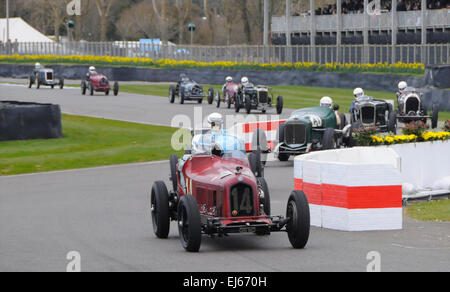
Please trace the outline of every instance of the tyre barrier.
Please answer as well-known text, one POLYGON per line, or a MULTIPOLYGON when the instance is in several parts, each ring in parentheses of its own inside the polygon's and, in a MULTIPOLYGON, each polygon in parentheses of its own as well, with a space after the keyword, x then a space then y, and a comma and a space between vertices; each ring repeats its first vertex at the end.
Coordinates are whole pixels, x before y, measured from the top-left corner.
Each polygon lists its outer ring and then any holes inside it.
POLYGON ((0 141, 22 140, 39 139, 44 139, 61 138, 62 136, 61 110, 59 105, 48 104, 28 103, 9 101, 0 101, 0 141))
POLYGON ((294 172, 295 190, 304 191, 310 204, 311 222, 312 226, 344 231, 358 231, 395 230, 402 229, 402 187, 400 170, 400 158, 394 150, 378 148, 362 148, 357 148, 316 152, 296 157, 294 164, 294 172))

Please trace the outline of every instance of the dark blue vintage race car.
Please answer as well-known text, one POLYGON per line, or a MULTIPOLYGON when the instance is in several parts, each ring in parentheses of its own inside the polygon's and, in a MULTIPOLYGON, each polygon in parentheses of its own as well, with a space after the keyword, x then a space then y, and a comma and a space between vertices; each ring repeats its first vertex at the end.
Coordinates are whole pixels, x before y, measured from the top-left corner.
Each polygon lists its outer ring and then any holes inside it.
POLYGON ((202 103, 205 97, 207 97, 208 103, 212 104, 214 100, 214 89, 210 88, 207 95, 204 94, 203 87, 196 82, 189 78, 185 74, 181 74, 179 81, 176 86, 171 85, 169 91, 169 99, 170 103, 175 103, 175 97, 178 96, 180 104, 184 104, 185 101, 196 101, 200 104, 202 103))

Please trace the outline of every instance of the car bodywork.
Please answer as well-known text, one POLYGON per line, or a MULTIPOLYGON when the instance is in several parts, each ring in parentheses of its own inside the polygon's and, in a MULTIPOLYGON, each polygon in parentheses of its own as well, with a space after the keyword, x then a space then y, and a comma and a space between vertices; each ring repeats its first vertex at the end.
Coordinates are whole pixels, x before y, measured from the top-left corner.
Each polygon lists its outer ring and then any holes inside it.
POLYGON ((185 101, 196 101, 201 104, 206 96, 207 97, 210 104, 214 103, 213 102, 214 96, 214 91, 211 87, 208 91, 208 94, 206 95, 202 86, 193 80, 192 80, 184 76, 176 86, 170 86, 169 93, 169 99, 170 103, 174 103, 176 95, 178 96, 181 104, 184 104, 185 101))
POLYGON ((106 94, 104 95, 109 95, 110 91, 113 90, 114 95, 117 96, 119 92, 119 86, 118 82, 114 82, 113 88, 111 88, 109 79, 104 75, 102 74, 92 74, 88 76, 87 80, 83 80, 81 84, 81 86, 82 94, 85 95, 87 90, 91 96, 92 95, 96 92, 102 92, 106 94))
MULTIPOLYGON (((236 100, 235 105, 236 112, 239 112, 241 108, 244 108, 248 115, 253 110, 257 110, 265 113, 273 107, 273 103, 274 99, 271 88, 264 86, 255 86, 250 83, 241 86, 238 92, 236 100)), ((276 106, 277 114, 281 114, 283 110, 283 97, 278 96, 276 102, 276 106)))
POLYGON ((30 88, 35 84, 37 89, 39 89, 41 85, 42 86, 49 86, 53 89, 55 86, 59 86, 62 90, 64 86, 64 79, 59 79, 61 80, 56 81, 55 77, 54 70, 49 68, 42 68, 38 70, 34 70, 32 74, 29 77, 29 88, 30 88))
POLYGON ((370 96, 362 96, 355 101, 354 107, 352 113, 352 125, 353 123, 355 128, 365 127, 363 128, 372 127, 376 127, 379 132, 391 132, 396 133, 397 122, 397 118, 396 114, 393 109, 393 101, 389 101, 376 99, 370 96))
POLYGON ((297 110, 293 112, 290 117, 285 123, 280 125, 277 135, 278 140, 274 151, 278 156, 281 161, 289 160, 289 156, 297 155, 319 150, 324 150, 337 148, 344 145, 351 146, 351 125, 346 125, 342 127, 338 127, 338 119, 339 113, 327 107, 314 107, 297 110))
POLYGON ((222 97, 218 91, 216 98, 217 107, 219 108, 221 103, 222 103, 226 104, 228 108, 232 108, 230 106, 235 104, 235 100, 239 90, 239 84, 238 84, 234 82, 231 82, 226 85, 222 94, 222 97))
POLYGON ((415 121, 422 121, 426 124, 427 120, 431 118, 432 128, 436 128, 438 121, 438 108, 435 104, 433 106, 431 115, 428 115, 424 107, 422 102, 423 94, 419 92, 414 88, 408 86, 405 90, 398 94, 397 100, 398 102, 397 114, 397 118, 400 122, 405 123, 409 123, 415 121))
POLYGON ((306 198, 302 213, 305 227, 296 229, 288 226, 298 218, 293 219, 270 215, 270 200, 268 188, 264 178, 256 177, 252 171, 243 146, 243 141, 225 132, 204 134, 194 137, 192 152, 187 152, 182 159, 171 157, 171 178, 174 190, 169 193, 162 195, 163 199, 167 196, 168 211, 167 215, 162 216, 161 211, 166 205, 158 207, 158 185, 164 190, 163 183, 157 182, 152 191, 152 215, 155 233, 158 237, 163 238, 168 234, 168 226, 164 234, 157 232, 161 220, 178 220, 180 239, 185 249, 192 252, 200 249, 201 234, 211 236, 218 235, 219 237, 234 233, 254 233, 260 235, 268 235, 272 232, 289 230, 288 234, 301 233, 302 240, 292 244, 296 248, 304 248, 309 236, 309 209, 306 198), (198 238, 194 246, 188 242, 193 242, 192 228, 198 231, 194 237, 198 238), (190 201, 191 205, 185 203, 190 201))

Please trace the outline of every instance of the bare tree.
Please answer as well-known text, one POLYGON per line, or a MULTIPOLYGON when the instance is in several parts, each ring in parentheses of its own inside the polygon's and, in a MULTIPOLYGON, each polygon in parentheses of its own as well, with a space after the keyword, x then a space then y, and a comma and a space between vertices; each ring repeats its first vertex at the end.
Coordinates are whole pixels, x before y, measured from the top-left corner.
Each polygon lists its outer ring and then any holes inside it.
POLYGON ((178 18, 178 42, 179 44, 183 43, 184 37, 184 32, 186 28, 188 18, 189 18, 192 8, 192 0, 186 0, 188 1, 181 0, 177 0, 175 6, 177 10, 178 18))
POLYGON ((163 43, 167 43, 169 38, 168 35, 168 27, 167 10, 168 0, 160 0, 161 3, 162 1, 161 8, 161 12, 158 11, 158 6, 156 2, 156 0, 152 0, 153 8, 159 24, 161 36, 163 43))
POLYGON ((60 34, 60 29, 64 21, 65 15, 64 11, 66 6, 68 2, 67 0, 48 0, 48 2, 49 6, 50 6, 52 19, 54 32, 56 41, 59 42, 60 34))
POLYGON ((116 0, 95 0, 95 1, 101 21, 101 31, 100 35, 101 37, 101 41, 106 41, 107 28, 108 24, 108 19, 110 15, 111 7, 115 1, 116 0))

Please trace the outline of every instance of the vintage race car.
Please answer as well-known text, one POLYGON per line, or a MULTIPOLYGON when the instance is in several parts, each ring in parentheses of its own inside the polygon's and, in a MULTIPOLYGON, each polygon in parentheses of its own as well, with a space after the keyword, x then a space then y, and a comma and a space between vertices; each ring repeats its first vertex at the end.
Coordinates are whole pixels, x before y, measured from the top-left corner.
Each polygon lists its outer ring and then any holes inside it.
MULTIPOLYGON (((235 101, 235 110, 237 114, 241 108, 244 108, 247 114, 250 114, 252 110, 257 110, 265 113, 273 107, 274 98, 270 88, 265 86, 255 86, 249 83, 248 84, 242 85, 238 92, 237 97, 235 101)), ((276 102, 276 110, 277 114, 281 114, 283 110, 284 102, 282 96, 278 96, 276 102)))
MULTIPOLYGON (((308 153, 314 151, 336 149, 343 146, 348 147, 353 147, 352 130, 352 126, 346 122, 345 115, 337 111, 338 107, 333 110, 327 107, 314 107, 301 109, 293 112, 290 117, 285 123, 281 123, 278 129, 275 144, 273 151, 280 161, 287 161, 292 156, 308 153)), ((257 133, 252 136, 254 137, 258 136, 257 143, 261 145, 265 145, 266 138, 264 132, 257 128, 257 133)), ((264 152, 269 150, 257 145, 264 152)))
POLYGON ((431 125, 433 129, 437 128, 438 124, 438 120, 439 110, 437 105, 433 105, 431 115, 427 115, 427 112, 424 107, 422 102, 422 98, 423 94, 419 92, 414 88, 408 86, 402 93, 397 96, 398 108, 396 112, 398 120, 403 123, 409 123, 415 121, 422 121, 426 124, 427 119, 431 119, 431 125))
POLYGON ((61 78, 60 80, 56 81, 55 78, 54 70, 49 68, 42 68, 38 70, 34 70, 33 72, 29 77, 29 82, 28 87, 31 89, 34 83, 37 89, 38 89, 42 86, 49 86, 53 89, 56 85, 57 86, 61 89, 65 88, 64 87, 64 79, 61 78))
POLYGON ((219 92, 217 92, 216 98, 217 108, 220 108, 221 103, 223 103, 227 105, 228 109, 230 109, 231 105, 235 104, 235 99, 239 90, 239 84, 232 82, 230 82, 230 83, 226 85, 225 89, 221 97, 219 92))
POLYGON ((105 75, 101 74, 91 74, 86 80, 82 80, 81 85, 81 91, 82 95, 85 95, 87 91, 91 96, 94 95, 94 92, 102 92, 106 94, 104 95, 109 95, 110 91, 113 90, 114 97, 115 96, 117 96, 119 92, 119 84, 116 80, 114 83, 113 88, 111 88, 110 83, 108 79, 105 75))
POLYGON ((171 85, 169 89, 169 99, 170 103, 175 103, 175 97, 178 96, 180 104, 184 104, 185 101, 196 101, 200 104, 202 103, 205 97, 207 97, 208 102, 211 105, 214 101, 214 89, 212 88, 208 89, 208 94, 209 95, 205 96, 203 88, 201 85, 187 77, 186 75, 182 74, 179 81, 176 86, 171 85))
POLYGON ((170 176, 172 183, 170 192, 163 181, 154 182, 151 193, 151 210, 154 233, 159 238, 168 238, 171 220, 177 221, 180 240, 184 249, 190 252, 199 252, 203 235, 222 237, 231 234, 239 234, 252 233, 258 235, 268 235, 272 232, 286 231, 291 244, 295 248, 304 248, 308 241, 310 228, 309 204, 304 193, 297 191, 292 192, 288 201, 286 218, 279 216, 271 216, 269 188, 264 178, 255 176, 251 168, 250 163, 243 150, 231 150, 237 146, 241 147, 243 143, 233 136, 221 137, 206 134, 205 138, 194 138, 192 152, 187 151, 184 157, 180 159, 173 154, 170 159, 170 176), (199 146, 212 143, 209 152, 199 146))
POLYGON ((373 97, 364 95, 356 100, 354 106, 351 112, 351 120, 353 128, 370 127, 376 127, 379 132, 391 132, 396 134, 397 126, 397 117, 396 113, 393 109, 394 106, 393 101, 390 101, 375 99, 373 97))

